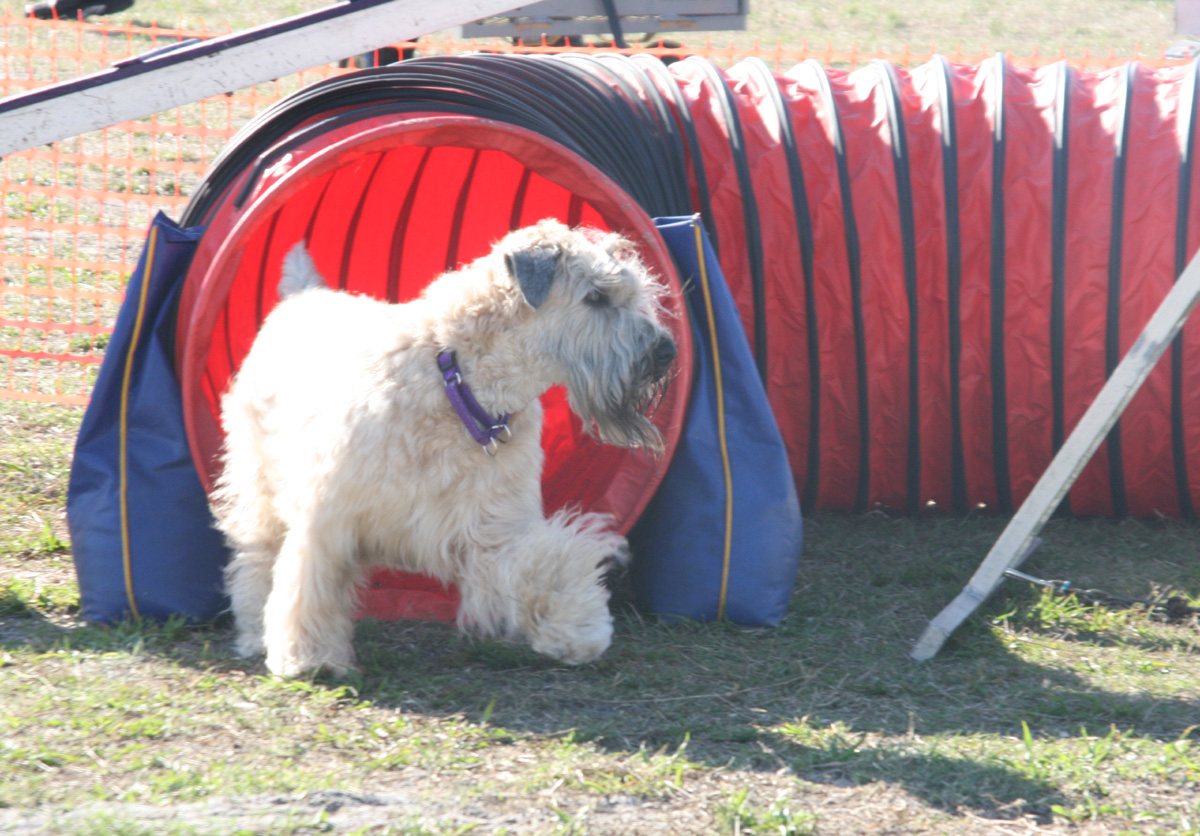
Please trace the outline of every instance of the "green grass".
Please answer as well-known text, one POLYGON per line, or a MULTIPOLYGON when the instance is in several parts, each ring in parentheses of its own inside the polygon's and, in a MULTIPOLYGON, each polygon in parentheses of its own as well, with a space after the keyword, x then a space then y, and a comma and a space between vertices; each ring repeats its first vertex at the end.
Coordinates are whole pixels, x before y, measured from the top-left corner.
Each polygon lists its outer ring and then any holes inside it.
POLYGON ((1020 56, 1065 54, 1074 57, 1082 55, 1132 57, 1139 45, 1143 54, 1157 55, 1159 48, 1174 41, 1174 4, 1168 0, 1059 0, 1053 3, 1003 2, 996 0, 912 0, 902 3, 843 0, 818 4, 779 2, 752 2, 748 40, 758 39, 763 46, 774 45, 778 39, 792 48, 806 41, 812 48, 824 48, 826 41, 843 50, 855 45, 863 51, 901 52, 907 44, 915 52, 931 49, 950 54, 961 48, 964 55, 975 56, 1004 50, 1020 56))
POLYGON ((77 408, 0 401, 0 553, 19 555, 30 558, 42 556, 57 560, 66 550, 65 504, 67 471, 81 413, 77 408))
POLYGON ((749 790, 743 789, 727 799, 717 808, 717 819, 724 831, 748 834, 771 834, 775 836, 806 836, 816 833, 816 815, 809 812, 796 813, 788 805, 776 803, 766 808, 757 808, 748 803, 749 790))
MULTIPOLYGON (((231 654, 229 626, 127 621, 107 626, 81 624, 61 508, 77 410, 0 402, 8 520, 38 519, 2 541, 0 574, 0 831, 24 818, 55 833, 608 833, 818 834, 872 832, 860 823, 957 835, 990 832, 988 826, 1035 824, 1044 832, 1196 834, 1200 816, 1200 634, 1195 620, 1171 624, 1141 610, 1101 608, 1008 580, 928 664, 913 663, 906 652, 931 615, 956 594, 1004 526, 996 517, 903 519, 879 514, 808 517, 805 558, 789 614, 777 630, 752 630, 725 624, 662 625, 633 609, 619 590, 615 644, 599 662, 577 668, 559 666, 518 645, 465 638, 442 624, 362 621, 355 636, 362 670, 349 678, 281 681, 231 654)), ((1200 593, 1199 530, 1185 523, 1054 519, 1026 570, 1131 597, 1200 593)))

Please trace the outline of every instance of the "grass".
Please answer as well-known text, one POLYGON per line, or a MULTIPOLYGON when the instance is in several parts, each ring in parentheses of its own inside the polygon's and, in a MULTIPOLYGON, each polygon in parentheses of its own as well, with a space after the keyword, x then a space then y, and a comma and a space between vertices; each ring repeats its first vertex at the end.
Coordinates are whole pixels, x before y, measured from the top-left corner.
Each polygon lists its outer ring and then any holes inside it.
POLYGON ((1144 54, 1156 55, 1159 48, 1174 40, 1174 4, 1168 0, 1058 0, 1052 3, 988 0, 913 0, 903 3, 863 0, 838 0, 823 3, 751 2, 751 25, 744 37, 770 46, 779 41, 794 48, 806 41, 814 48, 824 47, 827 41, 843 50, 855 45, 866 52, 900 53, 907 44, 914 52, 931 49, 950 54, 960 48, 965 55, 975 56, 1003 50, 1018 55, 1082 55, 1132 57, 1139 45, 1144 54))
MULTIPOLYGON (((617 597, 617 640, 599 663, 567 669, 514 644, 466 639, 442 624, 362 621, 355 637, 363 670, 348 679, 275 680, 229 651, 229 625, 135 622, 104 626, 81 624, 61 509, 77 410, 0 401, 5 529, 0 566, 0 831, 85 834, 368 833, 599 833, 844 834, 881 832, 994 833, 1018 826, 1051 833, 1200 834, 1200 633, 1195 620, 1168 624, 1139 609, 1104 609, 1010 580, 967 622, 932 663, 914 664, 905 653, 929 617, 957 592, 1004 525, 995 517, 903 519, 880 514, 811 516, 806 522, 806 556, 789 614, 777 630, 749 630, 726 624, 661 625, 617 597)), ((1200 592, 1199 530, 1185 523, 1054 519, 1027 570, 1134 597, 1176 590, 1194 601, 1200 592)))
POLYGON ((5 402, 0 413, 0 552, 31 558, 37 556, 56 557, 65 551, 65 528, 62 524, 62 509, 65 503, 65 482, 80 414, 78 409, 68 407, 40 406, 18 402, 5 402))

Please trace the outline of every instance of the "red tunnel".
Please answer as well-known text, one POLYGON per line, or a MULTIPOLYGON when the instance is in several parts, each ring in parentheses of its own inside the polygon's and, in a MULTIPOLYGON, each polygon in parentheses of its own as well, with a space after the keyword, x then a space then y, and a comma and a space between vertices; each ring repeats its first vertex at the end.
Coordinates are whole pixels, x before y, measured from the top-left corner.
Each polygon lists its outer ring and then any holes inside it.
MULTIPOLYGON (((1136 64, 1097 74, 1071 69, 1065 62, 1037 69, 1015 67, 1000 57, 969 67, 937 59, 908 72, 879 61, 850 73, 807 62, 778 75, 753 58, 723 71, 696 57, 665 67, 650 58, 467 56, 403 62, 336 82, 323 112, 308 114, 237 165, 226 161, 227 182, 194 218, 210 225, 188 278, 179 323, 181 377, 194 451, 207 478, 219 443, 216 402, 271 304, 279 260, 292 241, 308 236, 319 267, 348 289, 402 301, 440 271, 478 255, 507 230, 547 215, 628 232, 660 275, 677 281, 648 216, 702 212, 756 354, 806 509, 1010 510, 1021 502, 1197 247, 1200 222, 1194 178, 1196 64, 1155 70, 1136 64)), ((1200 329, 1189 323, 1069 494, 1070 511, 1082 515, 1191 516, 1200 497, 1200 329)), ((594 446, 557 405, 547 426, 546 500, 609 508, 628 526, 646 502, 664 463, 594 446)), ((686 328, 679 327, 682 373, 658 418, 671 440, 684 416, 689 370, 686 328)))
MULTIPOLYGON (((647 265, 673 288, 665 303, 680 351, 680 370, 655 416, 668 448, 665 457, 598 444, 586 435, 559 388, 545 395, 543 491, 548 510, 573 505, 611 513, 626 532, 654 492, 679 433, 690 382, 690 343, 674 268, 648 215, 588 163, 520 128, 457 116, 435 115, 361 119, 300 146, 262 175, 239 208, 228 200, 214 216, 192 263, 181 301, 179 338, 185 410, 195 457, 204 464, 202 479, 208 487, 219 471, 219 400, 274 303, 283 254, 299 239, 307 239, 318 267, 335 287, 397 302, 413 298, 434 277, 485 254, 507 231, 553 216, 568 223, 621 231, 638 242, 647 265)), ((377 573, 365 594, 365 610, 375 615, 453 618, 457 594, 427 579, 396 573, 377 573)))

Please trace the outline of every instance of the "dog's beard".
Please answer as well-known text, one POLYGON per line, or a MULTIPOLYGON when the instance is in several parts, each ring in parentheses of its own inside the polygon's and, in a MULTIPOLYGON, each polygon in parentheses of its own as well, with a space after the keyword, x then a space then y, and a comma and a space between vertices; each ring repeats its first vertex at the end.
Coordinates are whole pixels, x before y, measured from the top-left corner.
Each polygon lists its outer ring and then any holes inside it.
POLYGON ((672 376, 671 372, 655 377, 648 363, 638 371, 632 384, 613 388, 608 392, 599 391, 595 379, 583 382, 581 386, 568 386, 570 405, 584 423, 585 430, 602 442, 626 448, 644 449, 657 456, 662 454, 664 449, 662 436, 653 420, 667 393, 672 376))

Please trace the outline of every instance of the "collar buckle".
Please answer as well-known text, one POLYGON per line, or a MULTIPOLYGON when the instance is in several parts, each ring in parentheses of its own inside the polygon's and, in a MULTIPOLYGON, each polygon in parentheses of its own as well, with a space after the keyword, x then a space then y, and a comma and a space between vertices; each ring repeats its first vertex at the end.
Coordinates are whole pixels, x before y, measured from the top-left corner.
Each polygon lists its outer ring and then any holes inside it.
POLYGON ((468 385, 464 382, 453 351, 442 351, 437 354, 437 363, 442 376, 448 399, 467 431, 488 456, 494 456, 498 450, 498 444, 507 443, 512 440, 512 433, 508 424, 509 414, 493 417, 478 403, 468 385))

